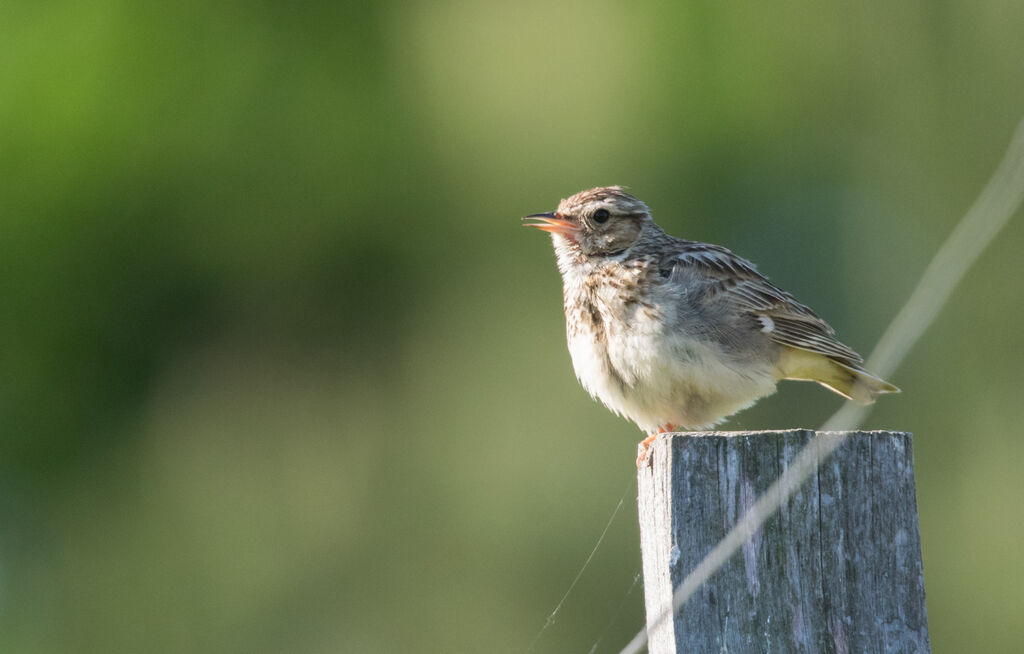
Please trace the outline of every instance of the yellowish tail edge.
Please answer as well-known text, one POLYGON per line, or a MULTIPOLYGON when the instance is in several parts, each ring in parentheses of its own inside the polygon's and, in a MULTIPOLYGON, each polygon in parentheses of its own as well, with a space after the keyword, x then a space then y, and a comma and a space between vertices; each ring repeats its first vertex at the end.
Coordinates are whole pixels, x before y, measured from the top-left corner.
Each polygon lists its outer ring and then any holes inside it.
POLYGON ((873 403, 878 395, 888 393, 897 393, 901 390, 892 384, 862 369, 842 363, 818 353, 788 347, 783 350, 777 369, 779 378, 809 381, 816 382, 852 401, 865 405, 873 403))

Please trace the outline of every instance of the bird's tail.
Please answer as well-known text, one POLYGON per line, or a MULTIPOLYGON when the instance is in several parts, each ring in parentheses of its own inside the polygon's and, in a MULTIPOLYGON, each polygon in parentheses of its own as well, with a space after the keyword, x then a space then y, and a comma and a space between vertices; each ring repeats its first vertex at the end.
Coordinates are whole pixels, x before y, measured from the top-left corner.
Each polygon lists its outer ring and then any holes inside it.
POLYGON ((778 366, 779 378, 799 380, 814 381, 847 398, 864 405, 873 403, 878 395, 886 393, 898 393, 900 389, 878 377, 856 366, 841 362, 821 354, 795 348, 785 347, 778 366))

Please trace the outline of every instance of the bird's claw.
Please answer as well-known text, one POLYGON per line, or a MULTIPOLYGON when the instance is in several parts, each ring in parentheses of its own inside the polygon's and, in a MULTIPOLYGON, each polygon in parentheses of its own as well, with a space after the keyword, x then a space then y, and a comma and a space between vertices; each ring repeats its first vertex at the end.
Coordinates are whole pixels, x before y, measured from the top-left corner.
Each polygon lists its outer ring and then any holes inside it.
POLYGON ((638 456, 636 460, 637 470, 641 469, 645 465, 651 465, 651 461, 649 457, 649 452, 650 446, 659 435, 673 431, 676 427, 671 424, 667 424, 659 427, 657 431, 649 435, 642 441, 638 445, 638 456))
POLYGON ((646 465, 651 465, 651 461, 648 455, 651 443, 656 439, 659 434, 664 432, 659 431, 655 433, 651 434, 638 444, 638 455, 636 461, 636 467, 639 470, 646 465))

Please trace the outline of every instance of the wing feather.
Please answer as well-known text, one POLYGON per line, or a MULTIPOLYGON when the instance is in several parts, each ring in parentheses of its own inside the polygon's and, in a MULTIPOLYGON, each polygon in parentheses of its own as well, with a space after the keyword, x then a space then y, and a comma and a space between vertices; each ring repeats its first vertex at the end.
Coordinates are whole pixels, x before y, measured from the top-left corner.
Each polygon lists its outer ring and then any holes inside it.
POLYGON ((805 305, 799 302, 791 295, 775 286, 749 262, 723 247, 707 244, 682 241, 671 262, 673 270, 680 268, 696 273, 706 284, 702 294, 705 302, 728 302, 737 310, 750 315, 752 328, 767 333, 772 340, 780 344, 824 355, 860 370, 862 358, 853 350, 836 339, 834 329, 805 305))

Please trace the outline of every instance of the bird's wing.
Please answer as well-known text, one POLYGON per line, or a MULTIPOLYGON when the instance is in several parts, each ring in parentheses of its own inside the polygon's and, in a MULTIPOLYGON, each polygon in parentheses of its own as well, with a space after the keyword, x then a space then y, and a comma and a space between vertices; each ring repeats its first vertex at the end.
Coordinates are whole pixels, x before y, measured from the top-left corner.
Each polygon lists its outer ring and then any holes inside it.
POLYGON ((863 359, 854 351, 837 340, 832 327, 788 293, 775 286, 749 262, 723 247, 707 244, 683 241, 675 254, 667 261, 673 272, 684 270, 703 281, 699 301, 706 303, 726 302, 734 309, 751 317, 753 327, 767 334, 774 342, 827 356, 858 368, 863 359))

